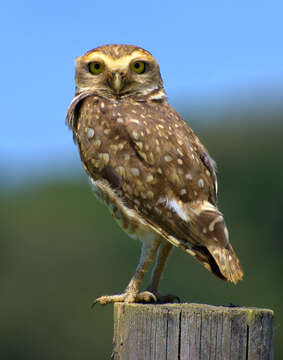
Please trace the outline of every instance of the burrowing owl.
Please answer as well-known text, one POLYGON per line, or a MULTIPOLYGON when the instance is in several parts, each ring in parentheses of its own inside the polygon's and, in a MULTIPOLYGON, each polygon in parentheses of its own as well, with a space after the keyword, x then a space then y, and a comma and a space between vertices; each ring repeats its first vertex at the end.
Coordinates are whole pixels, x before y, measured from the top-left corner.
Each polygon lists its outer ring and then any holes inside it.
POLYGON ((205 148, 189 126, 168 103, 158 64, 152 55, 144 49, 130 45, 106 45, 94 49, 76 59, 76 93, 67 113, 67 123, 73 131, 75 141, 78 145, 82 162, 98 198, 102 199, 122 228, 133 238, 138 238, 143 242, 140 262, 133 277, 122 294, 100 297, 95 301, 104 304, 112 302, 131 302, 160 300, 157 289, 168 255, 173 245, 186 251, 219 278, 235 283, 242 278, 243 274, 239 261, 228 239, 228 232, 222 215, 216 206, 217 196, 217 183, 214 162, 205 148), (156 255, 156 261, 147 291, 139 292, 139 287, 144 275, 156 255))

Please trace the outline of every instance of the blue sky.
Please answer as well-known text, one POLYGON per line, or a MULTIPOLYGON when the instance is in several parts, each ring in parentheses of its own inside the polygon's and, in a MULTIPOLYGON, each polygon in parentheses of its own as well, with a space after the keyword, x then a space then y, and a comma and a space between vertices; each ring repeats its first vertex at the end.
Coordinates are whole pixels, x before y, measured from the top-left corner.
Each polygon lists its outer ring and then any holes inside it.
POLYGON ((152 52, 159 62, 167 92, 172 104, 177 104, 180 98, 190 106, 194 105, 195 99, 219 99, 233 93, 235 89, 263 89, 270 87, 283 85, 283 19, 283 1, 240 0, 168 1, 87 1, 79 2, 62 0, 43 3, 36 1, 15 1, 0 5, 1 57, 1 98, 0 171, 12 178, 27 175, 31 172, 44 172, 46 168, 60 166, 64 173, 64 166, 72 162, 78 164, 77 151, 72 142, 71 134, 64 125, 65 112, 74 94, 74 58, 92 48, 107 43, 127 43, 139 45, 152 52))

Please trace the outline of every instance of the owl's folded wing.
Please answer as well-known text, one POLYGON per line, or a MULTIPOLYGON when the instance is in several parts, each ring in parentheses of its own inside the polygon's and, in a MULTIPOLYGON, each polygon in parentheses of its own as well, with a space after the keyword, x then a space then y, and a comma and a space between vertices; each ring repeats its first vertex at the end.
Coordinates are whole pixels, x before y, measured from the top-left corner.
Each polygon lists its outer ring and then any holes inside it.
MULTIPOLYGON (((142 136, 146 131, 138 123, 130 122, 127 126, 128 133, 137 156, 140 160, 138 169, 139 175, 147 171, 148 182, 142 180, 144 197, 137 196, 135 208, 142 214, 155 231, 162 233, 162 236, 174 245, 183 249, 195 257, 207 268, 221 278, 236 282, 242 277, 242 271, 236 255, 229 242, 227 229, 222 215, 216 206, 216 198, 217 184, 213 162, 206 150, 181 118, 177 118, 179 132, 175 132, 170 135, 170 129, 165 129, 163 125, 155 121, 152 125, 155 133, 150 136, 142 136), (169 132, 170 139, 165 139, 169 132)), ((174 122, 170 124, 174 126, 174 122)))

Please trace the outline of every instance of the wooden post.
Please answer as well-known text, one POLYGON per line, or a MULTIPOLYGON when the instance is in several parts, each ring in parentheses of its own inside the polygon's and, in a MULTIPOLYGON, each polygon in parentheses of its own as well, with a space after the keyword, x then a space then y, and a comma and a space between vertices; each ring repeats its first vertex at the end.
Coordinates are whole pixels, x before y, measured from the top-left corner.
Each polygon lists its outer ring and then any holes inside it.
POLYGON ((267 309, 215 306, 199 304, 173 304, 153 305, 116 303, 114 307, 114 349, 111 360, 244 360, 273 360, 273 311, 267 309))

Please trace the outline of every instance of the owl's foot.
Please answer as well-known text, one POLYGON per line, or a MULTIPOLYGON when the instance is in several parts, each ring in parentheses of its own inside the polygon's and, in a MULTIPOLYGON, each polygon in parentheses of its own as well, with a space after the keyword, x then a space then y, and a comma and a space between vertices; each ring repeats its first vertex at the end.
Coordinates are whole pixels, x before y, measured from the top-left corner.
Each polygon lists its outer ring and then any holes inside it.
POLYGON ((102 296, 98 298, 91 304, 91 309, 98 303, 101 305, 106 305, 110 303, 120 302, 131 303, 160 303, 158 304, 172 303, 176 302, 180 303, 180 299, 177 295, 171 294, 166 295, 162 296, 156 291, 151 291, 147 290, 139 293, 127 292, 121 294, 113 295, 108 295, 102 296))
POLYGON ((98 303, 102 305, 106 305, 106 304, 118 302, 133 303, 154 303, 158 302, 158 300, 154 293, 148 291, 144 291, 139 293, 127 292, 120 294, 114 295, 110 295, 102 296, 98 298, 92 303, 91 308, 92 308, 98 303))
POLYGON ((179 297, 178 296, 174 294, 160 295, 159 291, 148 289, 147 293, 148 292, 155 295, 156 300, 155 302, 160 304, 171 303, 177 302, 179 303, 181 302, 179 297))

